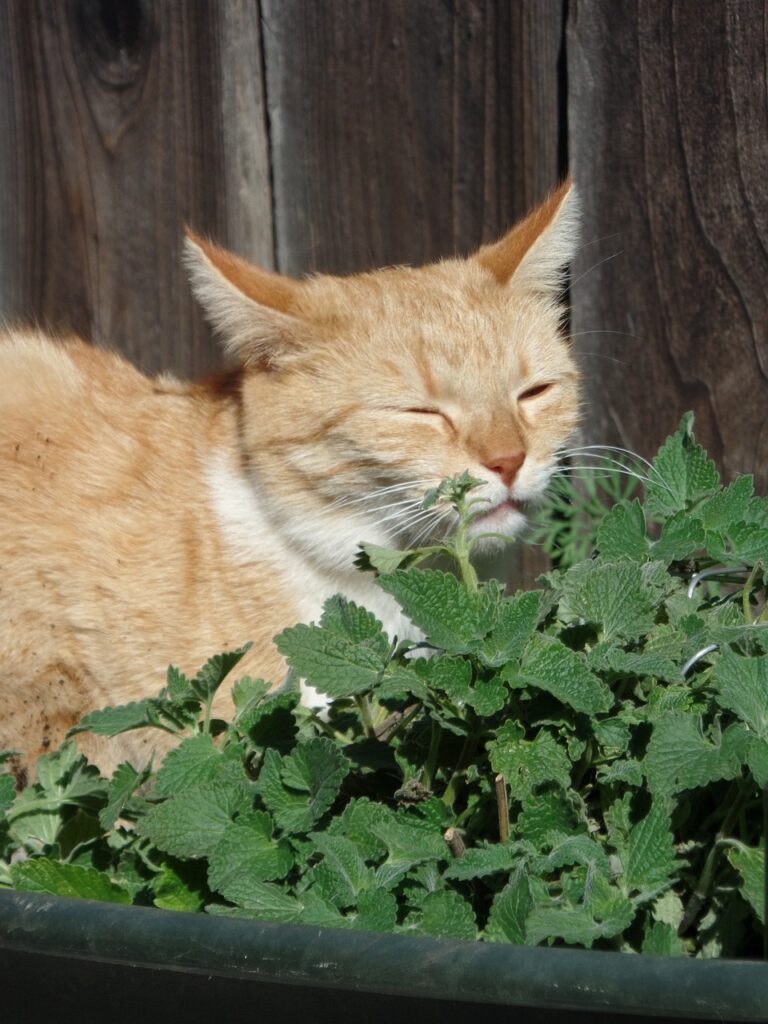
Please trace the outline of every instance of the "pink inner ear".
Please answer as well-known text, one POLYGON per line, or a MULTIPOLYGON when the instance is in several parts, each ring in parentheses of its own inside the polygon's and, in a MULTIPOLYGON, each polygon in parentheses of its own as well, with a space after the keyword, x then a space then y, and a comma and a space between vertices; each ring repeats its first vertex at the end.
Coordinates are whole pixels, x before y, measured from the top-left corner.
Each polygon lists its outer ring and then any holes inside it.
POLYGON ((287 314, 292 311, 300 286, 299 282, 288 276, 265 270, 187 229, 186 233, 189 239, 199 248, 214 267, 236 288, 243 294, 259 304, 287 314))
POLYGON ((476 253, 476 257, 481 264, 491 271, 501 284, 507 283, 530 248, 552 221, 572 186, 570 176, 563 183, 497 242, 483 247, 476 253))

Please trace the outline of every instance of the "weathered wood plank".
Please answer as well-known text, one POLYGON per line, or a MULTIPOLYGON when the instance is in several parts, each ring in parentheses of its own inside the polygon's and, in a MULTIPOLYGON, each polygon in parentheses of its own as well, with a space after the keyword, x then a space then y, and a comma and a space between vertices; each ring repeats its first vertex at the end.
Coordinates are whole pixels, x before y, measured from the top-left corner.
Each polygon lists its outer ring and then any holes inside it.
POLYGON ((631 0, 617 7, 598 0, 572 0, 568 25, 570 154, 575 175, 584 199, 586 242, 574 271, 573 324, 588 380, 590 407, 587 435, 590 442, 614 442, 650 455, 688 407, 696 412, 697 434, 728 476, 753 470, 763 491, 768 485, 768 202, 768 133, 766 129, 766 5, 758 0, 706 0, 700 3, 631 0))
POLYGON ((417 263, 471 248, 501 231, 555 183, 561 170, 558 126, 560 107, 558 68, 562 31, 562 0, 527 0, 513 4, 475 0, 454 5, 438 0, 336 0, 332 5, 299 0, 262 0, 279 266, 290 273, 314 269, 341 273, 393 262, 417 263))
MULTIPOLYGON (((178 255, 183 223, 227 239, 226 191, 233 188, 231 163, 226 169, 222 154, 220 48, 222 35, 218 5, 127 0, 115 5, 91 0, 7 0, 0 18, 0 64, 4 83, 0 95, 0 182, 0 311, 4 317, 34 319, 58 328, 71 327, 98 342, 118 348, 146 369, 170 368, 196 374, 219 362, 218 352, 191 298, 178 255)), ((227 143, 236 158, 248 149, 229 132, 227 143)), ((232 29, 239 13, 234 6, 225 20, 232 29)), ((234 91, 230 73, 224 92, 234 91)), ((235 98, 233 113, 245 113, 235 98)))

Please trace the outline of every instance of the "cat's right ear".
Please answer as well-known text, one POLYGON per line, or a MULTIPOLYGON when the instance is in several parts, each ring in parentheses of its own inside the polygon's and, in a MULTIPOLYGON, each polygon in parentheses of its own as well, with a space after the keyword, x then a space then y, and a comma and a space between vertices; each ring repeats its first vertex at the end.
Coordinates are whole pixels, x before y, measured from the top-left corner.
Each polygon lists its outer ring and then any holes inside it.
POLYGON ((290 277, 262 269, 187 229, 183 257, 190 279, 191 286, 209 321, 222 338, 225 348, 243 364, 271 368, 279 365, 282 357, 297 347, 302 330, 302 321, 292 312, 298 297, 300 282, 290 277))

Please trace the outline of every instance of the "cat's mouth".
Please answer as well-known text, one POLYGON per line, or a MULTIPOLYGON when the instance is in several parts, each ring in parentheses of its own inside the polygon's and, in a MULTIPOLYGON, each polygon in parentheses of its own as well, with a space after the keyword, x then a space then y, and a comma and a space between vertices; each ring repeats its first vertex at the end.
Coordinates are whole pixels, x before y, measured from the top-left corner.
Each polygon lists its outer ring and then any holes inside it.
POLYGON ((508 497, 481 512, 474 521, 486 525, 492 520, 497 520, 505 517, 511 512, 524 513, 523 504, 521 500, 508 497))

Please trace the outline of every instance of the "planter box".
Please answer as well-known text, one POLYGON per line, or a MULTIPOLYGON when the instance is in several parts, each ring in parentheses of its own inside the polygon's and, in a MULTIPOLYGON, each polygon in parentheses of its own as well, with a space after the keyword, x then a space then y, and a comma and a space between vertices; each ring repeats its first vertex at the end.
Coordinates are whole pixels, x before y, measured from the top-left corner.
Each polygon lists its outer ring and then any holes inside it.
POLYGON ((58 1018, 85 1024, 148 1024, 153 1021, 190 1024, 252 1020, 278 1024, 337 1024, 351 1020, 374 1024, 417 1021, 421 1024, 522 1024, 687 1021, 768 1021, 768 962, 700 960, 452 941, 230 919, 0 890, 0 992, 3 1019, 14 1024, 36 1024, 58 1018))

